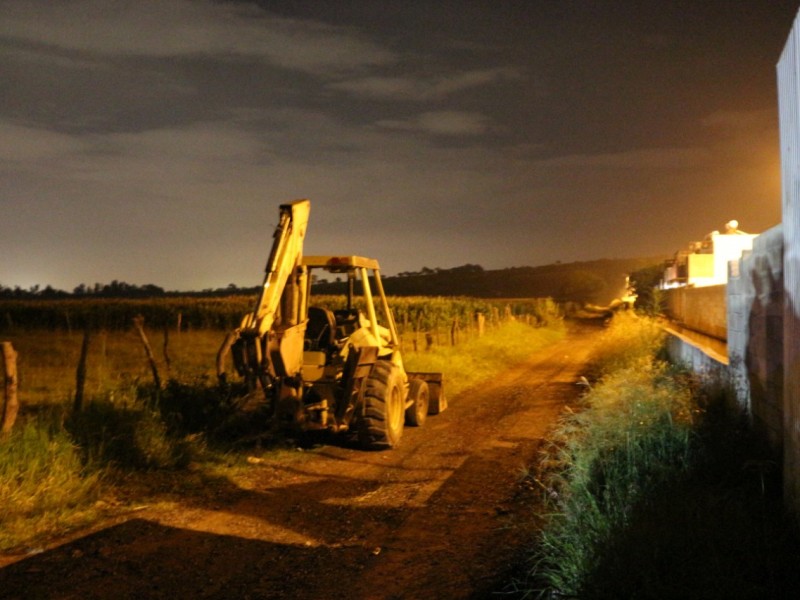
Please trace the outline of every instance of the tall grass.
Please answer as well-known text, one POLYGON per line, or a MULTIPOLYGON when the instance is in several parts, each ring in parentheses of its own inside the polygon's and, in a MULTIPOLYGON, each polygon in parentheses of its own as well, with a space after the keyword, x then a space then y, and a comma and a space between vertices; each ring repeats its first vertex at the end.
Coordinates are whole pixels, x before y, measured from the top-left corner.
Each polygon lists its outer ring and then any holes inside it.
POLYGON ((592 380, 598 380, 612 373, 641 365, 646 366, 659 358, 664 345, 666 334, 655 319, 642 317, 630 310, 616 314, 610 326, 604 333, 588 362, 587 377, 592 380))
POLYGON ((539 481, 545 489, 551 515, 534 549, 529 580, 515 587, 522 594, 550 598, 699 598, 710 599, 798 597, 800 578, 796 565, 800 557, 800 546, 795 529, 787 524, 780 506, 780 473, 770 452, 742 427, 740 416, 724 414, 725 398, 709 398, 687 373, 656 358, 661 350, 652 320, 628 315, 614 321, 591 364, 599 379, 589 383, 580 408, 561 422, 539 470, 539 481))
POLYGON ((86 462, 90 464, 99 464, 128 469, 158 469, 183 467, 189 463, 192 456, 191 445, 180 436, 171 435, 160 412, 142 403, 132 406, 125 406, 102 400, 91 402, 84 410, 71 416, 66 425, 68 431, 80 448, 86 462))
MULTIPOLYGON (((185 421, 199 430, 194 413, 207 409, 210 402, 188 405, 197 397, 187 393, 188 384, 179 383, 184 379, 202 383, 210 395, 217 390, 207 383, 221 335, 218 331, 185 332, 170 337, 171 379, 160 395, 164 407, 152 404, 152 380, 140 341, 132 334, 108 335, 98 332, 92 338, 87 366, 86 396, 83 411, 70 412, 75 391, 75 373, 82 336, 74 333, 37 331, 16 334, 11 338, 19 353, 20 393, 23 409, 13 435, 0 440, 0 550, 35 543, 40 538, 92 520, 101 512, 94 504, 103 495, 111 494, 121 474, 159 469, 181 469, 205 450, 203 436, 189 436, 185 421)), ((151 333, 157 349, 160 331, 151 333)), ((159 364, 166 374, 165 359, 159 364)))
POLYGON ((620 314, 611 324, 590 360, 593 383, 589 385, 581 408, 564 419, 553 435, 546 464, 559 467, 549 470, 544 478, 554 513, 543 533, 537 552, 536 576, 540 587, 558 596, 583 597, 586 593, 585 582, 603 558, 603 552, 618 532, 629 524, 635 508, 646 502, 678 473, 686 471, 691 463, 693 412, 691 389, 685 377, 675 377, 666 364, 655 359, 663 338, 653 321, 630 314, 620 314))
POLYGON ((81 451, 53 415, 48 415, 36 420, 31 420, 7 437, 0 439, 0 550, 8 549, 24 539, 30 541, 47 534, 86 522, 95 516, 94 502, 98 497, 103 470, 87 463, 82 456, 81 451))
POLYGON ((619 531, 629 525, 634 510, 658 493, 665 483, 673 480, 677 473, 686 473, 691 463, 693 415, 690 388, 680 380, 671 377, 665 364, 644 363, 609 374, 600 384, 590 390, 584 399, 587 408, 574 414, 563 422, 553 438, 556 443, 554 457, 562 470, 547 481, 555 513, 541 540, 539 572, 548 587, 568 596, 581 597, 584 593, 585 578, 597 568, 604 551, 619 531))

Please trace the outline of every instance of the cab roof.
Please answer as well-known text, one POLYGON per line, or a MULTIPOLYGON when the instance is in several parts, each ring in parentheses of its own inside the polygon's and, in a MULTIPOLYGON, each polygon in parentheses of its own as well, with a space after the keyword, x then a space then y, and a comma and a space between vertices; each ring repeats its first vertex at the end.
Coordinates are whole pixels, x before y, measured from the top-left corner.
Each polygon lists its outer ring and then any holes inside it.
POLYGON ((315 268, 322 268, 337 271, 343 271, 354 268, 363 268, 379 270, 378 260, 359 256, 325 255, 323 256, 303 256, 302 260, 302 264, 308 267, 315 268))

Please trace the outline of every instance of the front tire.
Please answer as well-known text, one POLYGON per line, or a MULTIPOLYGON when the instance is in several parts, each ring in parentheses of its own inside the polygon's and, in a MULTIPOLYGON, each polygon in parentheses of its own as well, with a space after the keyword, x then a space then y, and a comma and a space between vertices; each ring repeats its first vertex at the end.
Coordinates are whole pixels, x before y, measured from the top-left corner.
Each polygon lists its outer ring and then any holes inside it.
POLYGON ((401 372, 393 363, 383 360, 378 360, 373 366, 370 374, 364 382, 363 405, 363 413, 359 426, 359 441, 364 448, 371 449, 383 449, 396 447, 400 441, 403 429, 405 396, 401 372))

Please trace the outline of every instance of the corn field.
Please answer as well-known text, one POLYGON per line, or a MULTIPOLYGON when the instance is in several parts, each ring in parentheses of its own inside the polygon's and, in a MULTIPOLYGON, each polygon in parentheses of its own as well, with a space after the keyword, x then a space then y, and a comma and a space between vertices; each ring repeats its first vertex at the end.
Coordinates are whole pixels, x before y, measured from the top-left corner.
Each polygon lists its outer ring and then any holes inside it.
MULTIPOLYGON (((25 330, 82 331, 86 329, 112 331, 129 330, 134 317, 142 316, 148 327, 156 329, 168 328, 177 331, 195 329, 228 330, 235 328, 243 316, 253 308, 254 300, 252 296, 239 295, 224 297, 176 297, 145 299, 107 299, 11 300, 0 301, 0 333, 7 334, 25 330)), ((400 333, 450 331, 454 326, 460 330, 468 330, 478 314, 482 314, 489 328, 504 319, 513 318, 526 320, 536 325, 545 325, 560 318, 559 307, 550 299, 505 299, 491 300, 474 298, 418 297, 393 297, 389 299, 400 333)), ((311 304, 332 309, 345 307, 345 296, 314 296, 311 304)))
MULTIPOLYGON (((97 299, 38 301, 0 301, 0 339, 12 342, 19 355, 19 383, 27 404, 58 403, 75 398, 77 365, 85 362, 85 386, 87 395, 119 394, 126 390, 133 394, 139 385, 153 379, 135 320, 146 330, 161 375, 166 379, 215 381, 215 358, 226 332, 238 326, 242 316, 252 310, 254 299, 248 295, 223 298, 161 298, 149 300, 97 299), (81 349, 90 337, 88 348, 81 349)), ((560 319, 559 307, 550 299, 487 300, 470 298, 394 297, 389 300, 397 325, 403 351, 423 353, 434 348, 462 344, 511 320, 547 327, 560 319)), ((315 296, 313 304, 334 310, 346 306, 345 296, 315 296)))

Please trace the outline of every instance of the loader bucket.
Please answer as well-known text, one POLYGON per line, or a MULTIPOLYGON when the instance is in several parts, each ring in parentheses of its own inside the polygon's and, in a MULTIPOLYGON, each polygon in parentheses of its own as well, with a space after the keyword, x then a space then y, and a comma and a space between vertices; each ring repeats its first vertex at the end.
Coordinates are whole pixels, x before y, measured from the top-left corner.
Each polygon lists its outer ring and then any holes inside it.
POLYGON ((435 372, 415 372, 408 374, 409 379, 423 379, 428 384, 429 392, 429 400, 428 415, 436 415, 444 411, 447 407, 447 400, 444 392, 443 379, 443 374, 435 372))

